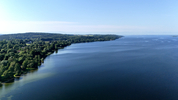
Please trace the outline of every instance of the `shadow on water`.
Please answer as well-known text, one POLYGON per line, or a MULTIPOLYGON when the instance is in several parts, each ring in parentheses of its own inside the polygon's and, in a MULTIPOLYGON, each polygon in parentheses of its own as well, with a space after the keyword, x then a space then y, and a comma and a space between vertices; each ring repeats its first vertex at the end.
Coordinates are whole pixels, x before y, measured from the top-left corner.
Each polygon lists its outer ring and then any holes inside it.
MULTIPOLYGON (((38 68, 45 67, 43 66, 44 62, 45 61, 43 61, 40 66, 39 65, 37 69, 32 69, 28 70, 22 74, 22 75, 9 80, 4 82, 0 83, 0 94, 1 92, 2 87, 11 87, 9 86, 13 85, 14 82, 22 80, 25 75, 26 77, 28 73, 29 75, 31 72, 31 74, 36 72, 40 69, 38 68)), ((53 54, 57 54, 58 52, 59 51, 57 50, 52 53, 53 54)), ((58 50, 62 49, 66 48, 64 47, 62 48, 61 48, 58 50)), ((48 57, 49 57, 49 56, 48 55, 48 57)))
POLYGON ((41 66, 40 66, 36 69, 30 70, 18 77, 16 77, 13 79, 9 80, 4 83, 0 84, 0 100, 8 100, 6 99, 10 100, 9 97, 11 98, 12 96, 7 95, 8 93, 13 92, 13 91, 18 89, 24 85, 28 83, 29 83, 45 78, 50 76, 54 74, 55 73, 47 73, 49 72, 42 73, 37 71, 39 71, 39 67, 40 69, 44 67, 43 63, 41 66))
POLYGON ((25 73, 20 76, 16 76, 16 77, 9 80, 1 83, 0 85, 0 89, 4 84, 5 87, 7 83, 9 87, 10 84, 12 84, 16 81, 18 81, 24 78, 21 77, 28 75, 26 74, 31 73, 33 73, 38 71, 38 68, 42 67, 40 66, 39 65, 37 69, 28 70, 25 72, 23 72, 25 73))

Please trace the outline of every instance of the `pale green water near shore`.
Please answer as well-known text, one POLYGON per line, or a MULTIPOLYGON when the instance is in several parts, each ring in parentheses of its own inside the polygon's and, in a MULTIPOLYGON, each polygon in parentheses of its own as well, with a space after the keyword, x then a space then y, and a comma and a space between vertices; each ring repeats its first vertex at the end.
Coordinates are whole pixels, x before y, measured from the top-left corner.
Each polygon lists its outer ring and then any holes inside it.
POLYGON ((36 71, 23 76, 21 80, 16 81, 8 86, 3 86, 0 90, 0 100, 7 100, 9 99, 14 100, 80 100, 124 100, 146 100, 177 100, 178 86, 178 38, 170 36, 128 36, 112 41, 86 43, 72 44, 72 45, 58 51, 58 53, 55 53, 46 58, 44 64, 36 71))

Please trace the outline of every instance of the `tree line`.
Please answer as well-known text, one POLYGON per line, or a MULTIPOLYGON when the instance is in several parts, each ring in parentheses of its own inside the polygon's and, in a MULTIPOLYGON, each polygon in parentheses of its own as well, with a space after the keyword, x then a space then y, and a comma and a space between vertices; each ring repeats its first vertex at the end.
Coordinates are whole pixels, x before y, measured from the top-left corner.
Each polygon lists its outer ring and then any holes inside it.
POLYGON ((114 40, 119 38, 122 36, 114 35, 67 35, 63 34, 45 33, 23 33, 25 34, 20 33, 22 34, 17 34, 1 35, 0 38, 0 82, 4 82, 15 77, 19 77, 21 74, 25 73, 30 70, 35 69, 37 69, 48 55, 52 54, 53 52, 70 45, 73 43, 91 42, 98 41, 103 41, 114 40))

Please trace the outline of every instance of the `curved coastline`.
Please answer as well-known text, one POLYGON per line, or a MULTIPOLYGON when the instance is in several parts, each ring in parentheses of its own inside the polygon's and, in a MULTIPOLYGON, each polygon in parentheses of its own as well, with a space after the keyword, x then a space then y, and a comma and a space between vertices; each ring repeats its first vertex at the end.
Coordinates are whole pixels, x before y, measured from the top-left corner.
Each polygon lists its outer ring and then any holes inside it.
MULTIPOLYGON (((47 52, 43 53, 43 57, 40 57, 40 59, 37 63, 39 64, 34 65, 33 68, 26 68, 23 70, 22 71, 20 74, 14 75, 12 75, 14 76, 8 79, 5 79, 4 83, 3 81, 1 81, 0 86, 1 86, 6 83, 10 82, 14 82, 14 79, 18 77, 22 77, 20 76, 23 75, 31 71, 31 70, 38 69, 38 68, 43 62, 45 58, 54 53, 54 52, 60 50, 58 49, 63 49, 65 47, 69 46, 74 43, 84 43, 89 42, 104 41, 108 41, 115 40, 120 38, 122 37, 117 37, 114 39, 106 39, 108 40, 100 39, 102 40, 98 39, 95 41, 87 41, 89 40, 78 42, 70 42, 63 45, 59 44, 56 42, 53 44, 52 43, 54 42, 49 43, 52 44, 54 46, 55 45, 56 46, 55 43, 58 44, 57 47, 53 48, 47 52)), ((21 66, 22 68, 22 65, 21 66)))

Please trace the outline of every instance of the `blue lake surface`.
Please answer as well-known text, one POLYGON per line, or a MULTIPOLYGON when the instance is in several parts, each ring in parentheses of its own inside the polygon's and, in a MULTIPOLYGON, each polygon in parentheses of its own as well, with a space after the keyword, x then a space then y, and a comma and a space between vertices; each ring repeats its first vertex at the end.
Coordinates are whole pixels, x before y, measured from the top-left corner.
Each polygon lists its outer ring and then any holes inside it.
POLYGON ((4 86, 0 88, 0 100, 178 100, 178 37, 166 36, 126 36, 122 38, 112 41, 99 42, 83 43, 73 44, 63 49, 58 50, 58 52, 51 55, 46 58, 44 64, 39 67, 39 69, 33 72, 26 75, 22 76, 20 80, 16 80, 14 83, 2 85, 4 86))

